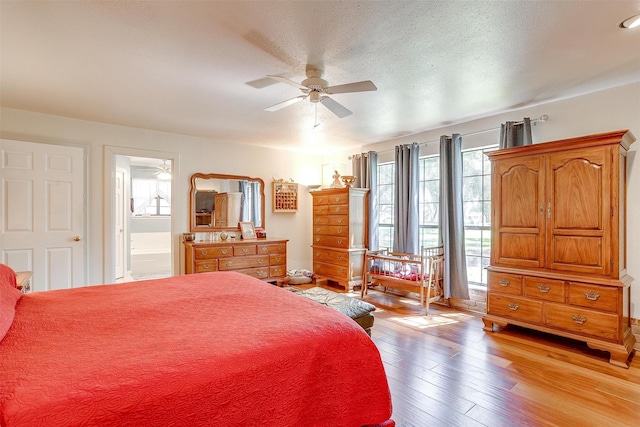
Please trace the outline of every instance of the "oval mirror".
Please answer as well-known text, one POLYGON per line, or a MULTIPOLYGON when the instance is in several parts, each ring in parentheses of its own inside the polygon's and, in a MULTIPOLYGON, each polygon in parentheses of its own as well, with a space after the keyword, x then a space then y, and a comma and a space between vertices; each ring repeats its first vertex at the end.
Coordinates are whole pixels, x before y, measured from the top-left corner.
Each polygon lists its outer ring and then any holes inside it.
POLYGON ((264 183, 262 179, 233 175, 197 173, 191 176, 190 205, 190 231, 195 232, 201 231, 236 230, 239 222, 252 222, 256 228, 265 229, 264 183))

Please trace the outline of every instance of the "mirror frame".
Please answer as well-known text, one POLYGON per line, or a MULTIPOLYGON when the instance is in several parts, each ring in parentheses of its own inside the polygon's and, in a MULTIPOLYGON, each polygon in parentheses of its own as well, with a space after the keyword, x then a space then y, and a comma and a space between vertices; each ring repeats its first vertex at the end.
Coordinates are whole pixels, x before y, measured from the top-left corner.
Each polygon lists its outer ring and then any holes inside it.
POLYGON ((266 226, 265 225, 265 186, 264 181, 260 178, 252 178, 252 177, 236 175, 195 173, 191 176, 190 181, 191 185, 189 202, 190 220, 190 232, 205 232, 227 230, 239 230, 239 226, 231 227, 196 227, 195 197, 196 191, 196 179, 220 179, 243 180, 261 183, 261 189, 260 193, 261 201, 261 213, 262 225, 254 227, 257 230, 264 230, 266 226))

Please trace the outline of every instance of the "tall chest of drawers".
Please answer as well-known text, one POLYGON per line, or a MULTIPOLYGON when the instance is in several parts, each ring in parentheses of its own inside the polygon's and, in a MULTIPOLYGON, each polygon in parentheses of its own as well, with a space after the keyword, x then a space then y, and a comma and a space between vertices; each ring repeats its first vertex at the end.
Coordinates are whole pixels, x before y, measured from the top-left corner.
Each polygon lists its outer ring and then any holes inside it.
POLYGON ((632 279, 627 273, 626 238, 627 151, 635 139, 628 131, 617 131, 608 133, 494 151, 489 155, 492 165, 492 219, 491 264, 488 268, 487 314, 483 319, 486 331, 492 331, 494 325, 513 324, 586 342, 590 347, 610 352, 610 364, 627 367, 635 342, 630 323, 630 296, 632 279))
POLYGON ((353 285, 362 283, 363 275, 364 256, 367 247, 368 231, 368 189, 345 188, 327 189, 312 192, 313 204, 313 267, 315 275, 337 283, 347 290, 352 289, 353 285))
POLYGON ((185 273, 190 274, 214 271, 236 271, 266 281, 275 281, 286 278, 286 248, 288 240, 272 238, 258 240, 215 242, 198 242, 192 241, 184 242, 185 248, 185 273))

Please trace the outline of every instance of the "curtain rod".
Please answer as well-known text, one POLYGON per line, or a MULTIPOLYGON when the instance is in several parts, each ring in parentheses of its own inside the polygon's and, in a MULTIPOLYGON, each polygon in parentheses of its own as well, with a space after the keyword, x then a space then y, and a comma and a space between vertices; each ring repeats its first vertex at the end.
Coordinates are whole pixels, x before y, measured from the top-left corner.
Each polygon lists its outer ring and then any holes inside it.
MULTIPOLYGON (((473 132, 471 132, 466 134, 462 134, 461 137, 472 136, 489 132, 495 131, 501 129, 501 127, 492 128, 473 132)), ((531 123, 535 125, 535 123, 540 122, 545 122, 549 119, 549 115, 544 114, 539 117, 531 120, 531 123)), ((425 145, 431 143, 439 142, 439 140, 432 141, 428 141, 419 143, 419 146, 425 145)), ((387 149, 385 150, 379 151, 376 153, 383 153, 392 151, 396 148, 387 149)), ((525 120, 521 121, 514 122, 515 125, 523 124, 525 120)), ((351 160, 354 156, 349 156, 348 159, 351 160)))

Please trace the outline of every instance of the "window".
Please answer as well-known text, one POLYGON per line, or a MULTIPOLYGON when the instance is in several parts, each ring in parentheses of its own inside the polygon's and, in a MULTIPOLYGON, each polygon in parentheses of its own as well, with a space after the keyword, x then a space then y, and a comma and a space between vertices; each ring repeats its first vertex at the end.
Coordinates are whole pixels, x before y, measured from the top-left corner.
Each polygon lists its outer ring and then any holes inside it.
POLYGON ((463 151, 463 192, 465 244, 468 283, 487 285, 486 268, 489 264, 490 256, 491 229, 491 165, 485 153, 492 151, 498 148, 493 146, 488 148, 482 148, 463 151))
MULTIPOLYGON (((485 153, 495 150, 497 146, 463 151, 463 193, 465 240, 468 281, 475 284, 487 285, 486 268, 489 264, 490 252, 491 177, 490 163, 485 153)), ((436 246, 439 241, 439 155, 420 158, 419 187, 420 246, 436 246)), ((393 246, 394 193, 395 163, 378 164, 378 186, 377 190, 379 207, 379 243, 381 248, 393 246)))
POLYGON ((384 164, 379 164, 377 169, 378 173, 377 193, 379 213, 378 236, 379 234, 379 248, 393 248, 393 242, 394 205, 394 199, 395 163, 386 163, 384 164))
POLYGON ((171 213, 170 194, 171 190, 171 181, 165 181, 153 178, 137 178, 132 176, 131 183, 132 211, 132 216, 141 216, 145 215, 156 216, 169 216, 171 213))

